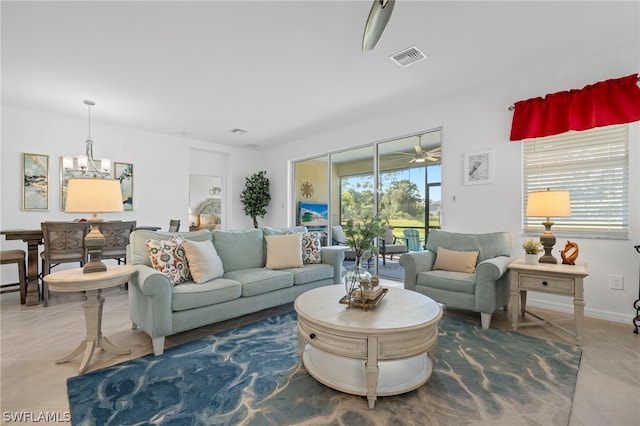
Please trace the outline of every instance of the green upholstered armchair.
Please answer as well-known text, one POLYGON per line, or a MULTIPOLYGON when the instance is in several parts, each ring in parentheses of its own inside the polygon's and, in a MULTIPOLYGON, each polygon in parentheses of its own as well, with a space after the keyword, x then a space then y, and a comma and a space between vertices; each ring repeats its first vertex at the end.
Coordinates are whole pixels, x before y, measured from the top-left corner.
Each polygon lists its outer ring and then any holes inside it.
POLYGON ((512 235, 507 232, 502 232, 483 234, 471 234, 455 233, 439 230, 433 230, 429 232, 425 251, 405 253, 399 259, 405 271, 404 288, 422 293, 447 306, 480 312, 482 328, 489 328, 492 314, 499 307, 506 309, 509 299, 510 285, 507 265, 514 260, 511 256, 512 246, 512 235), (437 260, 439 248, 441 259, 437 260), (464 271, 466 262, 469 268, 464 271), (473 253, 477 251, 477 259, 473 253))

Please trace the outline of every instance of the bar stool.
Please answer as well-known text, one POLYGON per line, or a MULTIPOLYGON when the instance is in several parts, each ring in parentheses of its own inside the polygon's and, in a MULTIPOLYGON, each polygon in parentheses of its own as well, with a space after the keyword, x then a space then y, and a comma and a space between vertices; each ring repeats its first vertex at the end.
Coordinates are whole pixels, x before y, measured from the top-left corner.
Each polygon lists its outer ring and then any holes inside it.
POLYGON ((26 255, 23 250, 4 250, 0 252, 0 263, 1 265, 14 263, 18 265, 19 283, 5 284, 0 285, 0 293, 6 293, 19 291, 21 304, 26 304, 26 264, 25 259, 26 255))

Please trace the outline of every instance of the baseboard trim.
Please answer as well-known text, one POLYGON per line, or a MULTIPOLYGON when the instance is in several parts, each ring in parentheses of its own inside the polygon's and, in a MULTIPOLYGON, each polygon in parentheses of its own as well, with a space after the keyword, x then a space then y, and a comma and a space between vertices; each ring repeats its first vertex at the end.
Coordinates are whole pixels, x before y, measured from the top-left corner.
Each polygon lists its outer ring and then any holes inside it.
MULTIPOLYGON (((607 311, 585 307, 584 317, 587 317, 604 320, 625 324, 632 324, 633 315, 623 313, 607 311)), ((531 306, 570 314, 573 314, 573 303, 569 304, 545 300, 536 300, 535 298, 531 298, 531 293, 529 293, 527 299, 527 306, 531 306)))

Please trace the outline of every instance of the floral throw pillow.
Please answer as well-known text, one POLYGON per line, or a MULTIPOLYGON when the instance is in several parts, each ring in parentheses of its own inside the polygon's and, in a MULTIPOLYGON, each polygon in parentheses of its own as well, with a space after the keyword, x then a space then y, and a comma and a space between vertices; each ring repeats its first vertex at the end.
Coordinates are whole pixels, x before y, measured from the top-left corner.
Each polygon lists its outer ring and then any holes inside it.
POLYGON ((317 264, 321 263, 321 245, 322 233, 318 232, 307 232, 302 234, 302 256, 304 264, 317 264))
POLYGON ((189 269, 185 252, 183 245, 184 239, 177 237, 171 237, 167 240, 146 240, 147 250, 149 254, 150 260, 154 268, 166 275, 174 286, 182 283, 191 279, 191 274, 189 269))

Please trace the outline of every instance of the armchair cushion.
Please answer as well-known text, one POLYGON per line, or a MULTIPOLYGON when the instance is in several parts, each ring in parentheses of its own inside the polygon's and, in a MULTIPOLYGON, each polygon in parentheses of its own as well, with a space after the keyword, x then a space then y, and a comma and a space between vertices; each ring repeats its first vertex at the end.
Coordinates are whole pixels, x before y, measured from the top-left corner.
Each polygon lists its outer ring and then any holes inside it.
POLYGON ((346 236, 342 228, 343 227, 339 225, 335 225, 333 226, 332 227, 332 239, 335 244, 346 245, 346 236))
POLYGON ((436 259, 433 268, 435 270, 441 270, 454 272, 473 273, 476 269, 476 263, 479 252, 477 251, 461 251, 449 250, 438 246, 436 259))

